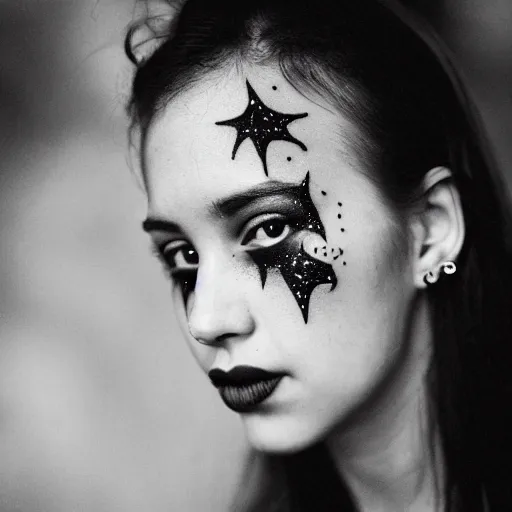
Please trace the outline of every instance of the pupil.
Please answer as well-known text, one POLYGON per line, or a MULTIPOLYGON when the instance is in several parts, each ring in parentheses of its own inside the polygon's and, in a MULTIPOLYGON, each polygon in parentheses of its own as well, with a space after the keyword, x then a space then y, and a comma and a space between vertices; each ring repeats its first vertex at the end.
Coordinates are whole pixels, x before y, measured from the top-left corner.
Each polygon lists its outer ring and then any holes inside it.
POLYGON ((198 262, 198 255, 196 251, 192 249, 190 249, 184 252, 185 259, 188 264, 197 264, 198 262))
POLYGON ((268 221, 264 226, 264 230, 268 237, 276 238, 282 234, 284 229, 285 224, 281 221, 268 221))

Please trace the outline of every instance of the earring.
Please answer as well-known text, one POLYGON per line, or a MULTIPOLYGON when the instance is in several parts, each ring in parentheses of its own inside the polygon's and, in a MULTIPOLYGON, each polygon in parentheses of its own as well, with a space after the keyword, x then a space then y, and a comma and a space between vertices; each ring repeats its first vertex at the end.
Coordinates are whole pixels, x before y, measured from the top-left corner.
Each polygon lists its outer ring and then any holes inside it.
POLYGON ((429 286, 436 283, 438 279, 438 274, 436 277, 432 271, 428 271, 424 276, 423 280, 426 285, 429 286))
POLYGON ((451 261, 447 261, 442 264, 441 267, 442 272, 446 275, 452 275, 456 272, 457 268, 455 262, 451 261))
POLYGON ((425 274, 423 280, 426 285, 429 286, 436 283, 439 279, 442 273, 444 278, 444 276, 452 275, 456 272, 457 268, 455 262, 451 261, 446 261, 440 265, 440 269, 434 275, 434 272, 430 271, 425 274))

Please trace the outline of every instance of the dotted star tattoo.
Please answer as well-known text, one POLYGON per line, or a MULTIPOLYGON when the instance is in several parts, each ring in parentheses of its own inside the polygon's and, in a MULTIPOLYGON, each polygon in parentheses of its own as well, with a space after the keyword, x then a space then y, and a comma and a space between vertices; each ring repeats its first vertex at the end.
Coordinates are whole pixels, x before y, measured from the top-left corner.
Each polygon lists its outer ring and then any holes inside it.
POLYGON ((271 109, 264 104, 258 96, 248 81, 246 81, 248 91, 249 103, 244 113, 239 116, 229 120, 217 122, 216 124, 222 126, 229 126, 237 129, 237 135, 232 154, 233 161, 240 146, 245 139, 250 137, 263 164, 265 173, 268 177, 268 171, 266 157, 269 144, 273 141, 280 140, 290 142, 299 146, 303 151, 307 151, 307 147, 300 141, 291 135, 288 130, 288 124, 294 121, 308 116, 308 113, 292 114, 284 114, 271 109))

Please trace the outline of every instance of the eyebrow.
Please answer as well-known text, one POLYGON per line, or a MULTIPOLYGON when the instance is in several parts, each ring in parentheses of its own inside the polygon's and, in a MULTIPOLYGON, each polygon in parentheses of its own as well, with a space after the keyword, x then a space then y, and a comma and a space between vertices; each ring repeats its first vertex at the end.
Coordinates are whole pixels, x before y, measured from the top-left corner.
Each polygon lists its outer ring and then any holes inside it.
MULTIPOLYGON (((212 202, 208 209, 209 213, 213 216, 220 217, 233 216, 240 211, 259 199, 280 195, 296 195, 300 188, 300 184, 283 182, 276 180, 270 180, 250 188, 246 190, 212 202)), ((142 223, 143 230, 147 232, 155 230, 160 231, 180 232, 181 230, 179 225, 168 220, 150 217, 142 223)))
POLYGON ((209 209, 211 214, 218 216, 232 216, 252 203, 261 198, 278 195, 289 195, 295 193, 299 188, 301 184, 292 183, 288 183, 276 180, 271 180, 257 185, 244 191, 232 195, 226 198, 214 201, 209 209))
POLYGON ((154 231, 177 232, 181 232, 179 225, 173 222, 162 219, 154 218, 149 218, 144 220, 142 224, 142 229, 147 232, 154 231))

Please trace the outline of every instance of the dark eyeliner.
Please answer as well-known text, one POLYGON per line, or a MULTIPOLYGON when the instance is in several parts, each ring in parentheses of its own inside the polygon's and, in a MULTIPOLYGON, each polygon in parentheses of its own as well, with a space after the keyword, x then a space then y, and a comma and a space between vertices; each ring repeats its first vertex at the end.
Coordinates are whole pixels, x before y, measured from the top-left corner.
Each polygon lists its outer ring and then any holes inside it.
POLYGON ((236 222, 234 230, 234 237, 239 238, 249 223, 260 216, 271 215, 281 216, 293 222, 295 220, 299 221, 305 216, 305 212, 296 202, 296 197, 292 194, 280 194, 276 196, 270 196, 260 200, 255 201, 236 216, 236 222))
MULTIPOLYGON (((183 269, 177 269, 176 267, 172 267, 169 263, 169 258, 164 253, 164 249, 167 244, 162 246, 153 243, 151 246, 151 253, 155 256, 162 266, 165 275, 178 283, 182 283, 190 279, 191 275, 196 274, 197 269, 193 268, 183 269)), ((183 249, 184 245, 183 245, 166 252, 171 253, 173 258, 179 250, 183 249)))
MULTIPOLYGON (((293 218, 288 217, 276 212, 265 214, 270 216, 263 220, 248 230, 245 234, 241 242, 241 245, 247 245, 247 238, 251 235, 255 235, 257 231, 261 228, 267 223, 275 221, 281 222, 285 225, 292 227, 298 220, 293 218)), ((253 219, 266 215, 263 213, 256 216, 251 219, 248 222, 252 221, 253 219)))

